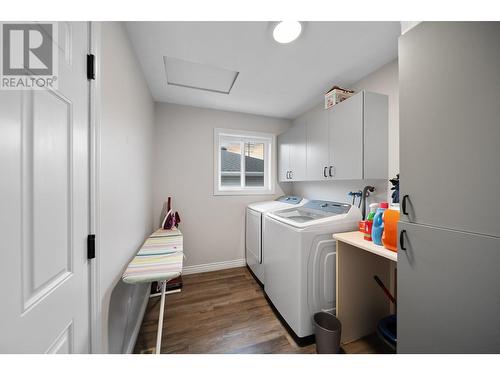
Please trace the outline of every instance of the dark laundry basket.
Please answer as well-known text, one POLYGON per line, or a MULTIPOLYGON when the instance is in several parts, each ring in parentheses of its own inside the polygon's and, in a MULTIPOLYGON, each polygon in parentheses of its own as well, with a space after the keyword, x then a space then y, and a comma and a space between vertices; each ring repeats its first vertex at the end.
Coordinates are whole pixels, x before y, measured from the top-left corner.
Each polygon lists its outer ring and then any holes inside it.
POLYGON ((380 320, 377 327, 377 332, 380 338, 390 347, 394 350, 396 350, 397 344, 397 318, 395 314, 394 314, 380 320))
POLYGON ((316 349, 318 354, 335 354, 339 353, 340 349, 341 327, 341 323, 334 315, 324 312, 319 312, 314 314, 313 321, 315 333, 316 349))

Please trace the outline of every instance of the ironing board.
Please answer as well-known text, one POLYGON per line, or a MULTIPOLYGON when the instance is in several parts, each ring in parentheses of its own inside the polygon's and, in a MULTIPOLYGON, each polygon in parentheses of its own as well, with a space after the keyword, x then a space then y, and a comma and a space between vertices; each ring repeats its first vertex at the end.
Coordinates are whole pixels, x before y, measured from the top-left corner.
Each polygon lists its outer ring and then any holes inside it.
POLYGON ((178 229, 170 230, 159 229, 148 237, 140 249, 137 254, 129 264, 121 279, 126 283, 132 284, 157 282, 161 284, 161 297, 156 346, 156 354, 160 354, 166 287, 167 282, 181 275, 183 262, 183 235, 178 229))

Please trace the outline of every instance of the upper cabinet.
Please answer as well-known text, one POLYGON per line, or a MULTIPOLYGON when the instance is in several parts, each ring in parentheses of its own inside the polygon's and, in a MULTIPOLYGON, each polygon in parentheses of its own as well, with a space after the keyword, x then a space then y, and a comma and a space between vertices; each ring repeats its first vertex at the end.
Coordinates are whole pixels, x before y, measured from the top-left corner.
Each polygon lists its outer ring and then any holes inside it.
POLYGON ((363 93, 361 92, 327 110, 328 114, 329 136, 329 159, 328 174, 331 178, 338 179, 363 179, 363 93))
POLYGON ((306 119, 307 126, 306 133, 306 180, 314 181, 325 180, 329 178, 328 174, 330 165, 329 144, 329 123, 328 119, 330 111, 324 110, 321 106, 313 110, 306 119))
POLYGON ((277 137, 278 147, 278 173, 279 181, 281 182, 285 181, 289 181, 290 165, 290 140, 289 142, 290 135, 290 131, 281 134, 277 137))
POLYGON ((364 92, 363 101, 363 155, 363 179, 388 179, 388 140, 389 136, 388 131, 388 96, 370 92, 364 92))
POLYGON ((305 181, 371 179, 388 179, 388 98, 384 95, 363 91, 327 110, 319 106, 295 122, 295 126, 279 137, 279 152, 284 154, 279 160, 280 181, 305 181))
POLYGON ((279 181, 304 181, 306 178, 306 122, 297 122, 293 127, 286 132, 278 136, 278 159, 279 181))

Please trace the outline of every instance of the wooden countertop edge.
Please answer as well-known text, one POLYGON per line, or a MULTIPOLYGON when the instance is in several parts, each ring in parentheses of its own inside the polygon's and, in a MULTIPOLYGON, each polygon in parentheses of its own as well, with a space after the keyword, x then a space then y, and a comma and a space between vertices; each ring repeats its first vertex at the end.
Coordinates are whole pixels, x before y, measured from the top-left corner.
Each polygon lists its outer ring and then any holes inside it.
POLYGON ((332 237, 338 241, 346 243, 353 246, 372 253, 383 257, 392 261, 397 262, 397 253, 393 251, 387 249, 382 246, 376 245, 369 241, 364 240, 363 233, 357 231, 352 232, 336 233, 332 237))

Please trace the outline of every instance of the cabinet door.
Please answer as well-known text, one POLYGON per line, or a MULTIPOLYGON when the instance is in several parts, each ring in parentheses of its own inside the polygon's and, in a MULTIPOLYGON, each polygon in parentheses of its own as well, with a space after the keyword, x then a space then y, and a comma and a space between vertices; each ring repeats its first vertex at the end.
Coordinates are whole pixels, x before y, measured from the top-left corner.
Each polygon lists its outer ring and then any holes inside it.
POLYGON ((364 123, 363 127, 364 149, 364 160, 363 179, 388 179, 388 97, 385 95, 364 91, 364 123))
POLYGON ((283 133, 278 136, 278 166, 279 182, 285 182, 290 181, 288 177, 288 173, 290 170, 290 133, 289 135, 290 130, 286 131, 288 132, 283 133))
POLYGON ((290 159, 291 181, 304 181, 306 178, 306 126, 305 122, 297 122, 294 127, 289 130, 290 142, 290 159))
POLYGON ((498 270, 500 262, 500 238, 472 234, 414 224, 400 222, 399 230, 405 230, 404 239, 406 250, 398 249, 398 274, 397 287, 398 317, 397 328, 399 353, 500 353, 500 274, 498 270))
POLYGON ((500 22, 423 22, 399 38, 400 161, 400 184, 401 197, 408 193, 408 216, 402 215, 402 220, 417 223, 496 236, 500 236, 500 175, 498 171, 500 156, 500 107, 498 97, 500 85, 500 22))
POLYGON ((328 175, 329 159, 329 142, 328 138, 329 134, 328 115, 328 111, 320 107, 313 111, 307 121, 307 130, 306 155, 307 153, 306 179, 312 181, 324 180, 329 179, 328 175))
POLYGON ((333 167, 333 179, 363 179, 363 93, 361 92, 346 100, 332 107, 329 111, 329 139, 330 163, 333 167))

